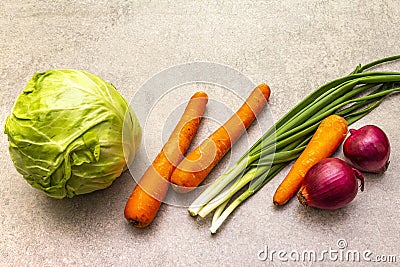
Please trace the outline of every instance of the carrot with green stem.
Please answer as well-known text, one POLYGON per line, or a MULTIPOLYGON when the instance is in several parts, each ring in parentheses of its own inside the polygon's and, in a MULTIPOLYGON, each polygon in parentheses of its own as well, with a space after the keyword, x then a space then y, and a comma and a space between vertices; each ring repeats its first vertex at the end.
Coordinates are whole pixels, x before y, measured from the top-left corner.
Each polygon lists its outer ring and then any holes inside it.
POLYGON ((233 144, 234 144, 250 125, 265 105, 270 95, 270 89, 268 85, 264 84, 259 84, 251 93, 245 102, 231 118, 227 121, 184 158, 174 171, 171 177, 172 186, 174 190, 180 193, 187 193, 197 187, 207 176, 211 171, 230 149, 233 144))
POLYGON ((125 206, 124 217, 136 227, 141 228, 147 227, 154 219, 165 196, 169 188, 170 178, 173 171, 182 159, 190 145, 192 140, 196 133, 202 116, 203 116, 208 99, 207 93, 202 92, 196 92, 191 98, 181 118, 160 152, 145 172, 131 194, 125 206))
POLYGON ((314 165, 320 161, 330 156, 334 153, 345 138, 348 130, 348 123, 343 117, 336 115, 330 115, 323 120, 318 127, 313 136, 284 179, 275 192, 273 199, 273 203, 278 206, 284 205, 286 203, 296 194, 308 170, 314 165))

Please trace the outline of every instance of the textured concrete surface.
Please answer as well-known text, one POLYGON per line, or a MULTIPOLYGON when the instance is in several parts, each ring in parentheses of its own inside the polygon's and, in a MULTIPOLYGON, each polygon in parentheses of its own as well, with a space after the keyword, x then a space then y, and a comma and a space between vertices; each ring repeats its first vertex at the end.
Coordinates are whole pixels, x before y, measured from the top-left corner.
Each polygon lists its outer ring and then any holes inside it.
MULTIPOLYGON (((0 4, 0 129, 11 109, 14 101, 32 74, 38 71, 56 68, 74 68, 87 70, 113 82, 127 99, 131 99, 137 90, 152 76, 170 66, 195 61, 208 61, 227 65, 239 71, 256 83, 267 82, 272 88, 269 110, 276 120, 314 89, 325 82, 348 73, 358 64, 399 53, 400 2, 395 0, 369 1, 363 0, 347 1, 299 0, 277 1, 218 1, 212 4, 205 1, 151 1, 93 0, 51 1, 43 0, 19 1, 3 0, 0 4)), ((210 219, 199 220, 189 217, 185 208, 172 205, 163 205, 152 226, 143 230, 136 230, 123 219, 123 209, 134 183, 131 174, 125 173, 108 189, 72 199, 59 200, 51 199, 28 185, 14 168, 8 153, 6 135, 0 136, 0 266, 188 266, 192 265, 217 266, 313 265, 320 266, 389 266, 389 263, 365 262, 357 263, 326 259, 322 262, 294 261, 283 262, 275 256, 274 260, 259 261, 257 254, 262 249, 290 251, 323 250, 338 249, 337 240, 344 239, 348 245, 346 249, 371 252, 371 258, 381 255, 397 255, 397 265, 400 260, 398 245, 399 235, 400 186, 398 182, 400 168, 398 124, 400 112, 398 95, 386 100, 379 108, 359 122, 354 127, 370 123, 378 125, 388 133, 392 146, 391 166, 383 176, 366 175, 366 189, 348 207, 335 211, 305 210, 295 200, 277 211, 270 202, 274 190, 286 173, 286 169, 237 210, 215 236, 209 234, 210 219)), ((220 93, 217 88, 197 86, 202 89, 209 89, 211 96, 234 106, 241 102, 220 93)), ((400 62, 380 67, 386 70, 400 71, 400 62)), ((166 117, 159 115, 154 121, 162 125, 166 117)), ((149 129, 145 134, 147 138, 158 133, 149 129)), ((184 94, 177 94, 175 98, 186 99, 184 94)), ((204 128, 200 137, 205 137, 208 130, 204 128)), ((160 147, 154 146, 151 153, 156 153, 160 147)), ((215 172, 222 171, 223 163, 215 172)), ((211 123, 211 132, 217 125, 211 123)))

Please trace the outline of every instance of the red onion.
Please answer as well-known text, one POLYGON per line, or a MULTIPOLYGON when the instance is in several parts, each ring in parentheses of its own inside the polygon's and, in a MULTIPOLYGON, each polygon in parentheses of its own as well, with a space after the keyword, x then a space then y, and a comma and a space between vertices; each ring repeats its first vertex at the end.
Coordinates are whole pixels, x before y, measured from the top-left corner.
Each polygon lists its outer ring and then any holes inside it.
POLYGON ((340 208, 346 205, 354 199, 358 191, 358 179, 361 179, 361 191, 364 191, 364 179, 361 173, 357 170, 352 168, 343 160, 336 158, 327 158, 314 165, 306 174, 301 187, 297 195, 299 201, 305 206, 309 206, 318 208, 331 210, 340 208))
POLYGON ((376 173, 382 173, 386 171, 389 165, 390 147, 388 138, 384 132, 379 127, 372 125, 366 125, 358 130, 350 129, 350 136, 345 141, 343 147, 343 151, 346 158, 353 166, 361 171, 376 173))

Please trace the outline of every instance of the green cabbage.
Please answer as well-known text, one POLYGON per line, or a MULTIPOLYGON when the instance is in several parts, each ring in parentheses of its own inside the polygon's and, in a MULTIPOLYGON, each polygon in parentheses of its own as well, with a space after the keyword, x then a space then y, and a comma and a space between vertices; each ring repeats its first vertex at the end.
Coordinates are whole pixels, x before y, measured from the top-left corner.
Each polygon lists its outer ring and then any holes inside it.
POLYGON ((25 88, 16 100, 11 114, 7 117, 5 125, 5 132, 8 136, 10 154, 15 167, 32 186, 43 191, 49 196, 57 198, 72 197, 76 195, 84 194, 108 187, 132 163, 141 138, 141 129, 135 113, 127 102, 119 93, 113 85, 90 73, 78 70, 61 69, 37 73, 29 80, 25 88))

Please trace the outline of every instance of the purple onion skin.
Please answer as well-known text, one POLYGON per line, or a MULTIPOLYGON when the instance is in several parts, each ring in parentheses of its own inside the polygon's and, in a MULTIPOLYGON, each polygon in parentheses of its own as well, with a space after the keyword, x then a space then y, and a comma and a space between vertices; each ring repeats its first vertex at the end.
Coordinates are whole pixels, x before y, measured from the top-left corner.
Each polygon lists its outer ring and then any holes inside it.
POLYGON ((386 171, 389 165, 390 149, 390 144, 387 135, 379 127, 372 125, 366 125, 357 130, 353 129, 350 130, 350 136, 345 141, 343 145, 343 152, 347 160, 356 168, 361 171, 375 173, 382 173, 386 171))
POLYGON ((364 179, 361 173, 357 170, 352 168, 343 160, 336 158, 327 158, 314 165, 306 174, 301 187, 297 195, 299 202, 305 206, 309 206, 321 209, 330 210, 338 209, 343 207, 352 201, 356 197, 358 190, 358 179, 361 179, 361 191, 364 191, 364 179))

